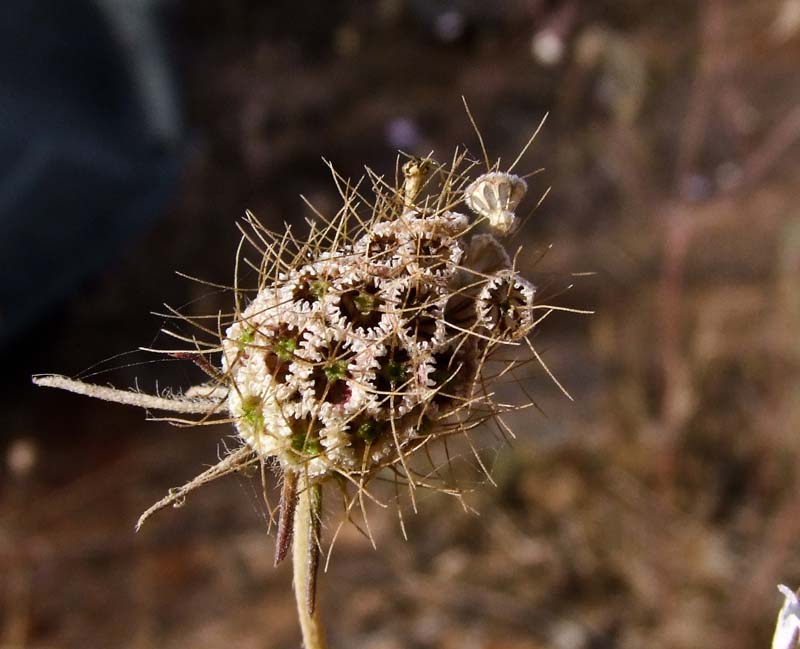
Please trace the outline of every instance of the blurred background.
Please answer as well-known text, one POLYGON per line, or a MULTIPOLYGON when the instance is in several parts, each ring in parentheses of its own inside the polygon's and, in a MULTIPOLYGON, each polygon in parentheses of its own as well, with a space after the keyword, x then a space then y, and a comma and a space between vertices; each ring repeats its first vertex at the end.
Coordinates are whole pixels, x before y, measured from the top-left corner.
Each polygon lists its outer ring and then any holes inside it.
POLYGON ((363 164, 393 177, 396 149, 448 158, 456 144, 479 150, 459 97, 466 96, 492 155, 512 161, 547 111, 551 114, 521 168, 547 170, 533 179, 527 207, 551 184, 553 191, 525 227, 523 271, 543 287, 565 286, 573 273, 588 272, 557 304, 597 310, 594 316, 551 317, 538 331, 536 345, 575 398, 572 404, 534 368, 526 386, 542 409, 517 418, 517 442, 492 455, 497 488, 481 483, 468 498, 478 517, 438 493, 423 496, 419 514, 405 513, 410 540, 403 541, 395 511, 371 511, 377 551, 351 527, 341 533, 320 596, 333 647, 503 649, 767 648, 780 600, 775 584, 800 585, 800 200, 800 0, 679 1, 481 0, 379 0, 371 3, 119 0, 5 1, 0 9, 0 328, 3 422, 0 447, 0 648, 83 647, 294 648, 299 644, 287 564, 274 570, 259 480, 232 476, 210 485, 133 534, 133 523, 147 506, 215 461, 228 428, 178 428, 145 420, 141 411, 31 387, 30 373, 57 372, 123 387, 187 386, 203 378, 195 369, 134 351, 163 343, 163 302, 198 314, 230 309, 231 295, 176 276, 174 271, 230 284, 240 218, 247 208, 275 230, 312 216, 298 196, 301 192, 324 213, 334 213, 338 199, 321 155, 347 176, 360 176, 363 164))

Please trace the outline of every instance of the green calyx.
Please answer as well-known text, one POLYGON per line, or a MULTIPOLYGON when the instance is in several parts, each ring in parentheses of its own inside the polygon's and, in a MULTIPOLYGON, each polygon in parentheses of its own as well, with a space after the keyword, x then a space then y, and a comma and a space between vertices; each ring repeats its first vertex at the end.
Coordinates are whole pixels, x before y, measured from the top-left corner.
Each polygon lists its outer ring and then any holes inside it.
POLYGON ((321 279, 317 279, 310 283, 310 293, 318 300, 323 298, 329 287, 329 283, 321 279))
POLYGON ((363 423, 356 429, 356 433, 357 437, 369 443, 374 441, 379 436, 379 429, 376 422, 371 420, 363 423))
POLYGON ((330 383, 346 378, 347 364, 343 361, 335 361, 324 368, 324 372, 326 377, 330 383))
POLYGON ((406 377, 407 372, 405 364, 394 361, 389 361, 383 369, 383 373, 387 380, 393 385, 404 381, 406 377))
POLYGON ((255 329, 248 328, 248 329, 243 330, 236 342, 238 347, 240 351, 244 351, 245 347, 252 344, 255 339, 255 329))
POLYGON ((257 397, 253 396, 247 398, 242 404, 242 413, 240 418, 252 428, 257 431, 263 430, 264 426, 263 412, 261 406, 261 400, 257 397))
POLYGON ((353 302, 356 308, 360 313, 365 315, 370 313, 375 309, 376 301, 376 297, 369 293, 361 291, 353 300, 353 302))
POLYGON ((290 438, 290 443, 293 450, 305 455, 318 455, 323 452, 323 448, 320 439, 311 437, 304 433, 295 433, 290 438))
POLYGON ((297 340, 290 338, 281 338, 274 344, 274 352, 278 359, 283 363, 289 363, 293 358, 293 354, 297 347, 297 340))

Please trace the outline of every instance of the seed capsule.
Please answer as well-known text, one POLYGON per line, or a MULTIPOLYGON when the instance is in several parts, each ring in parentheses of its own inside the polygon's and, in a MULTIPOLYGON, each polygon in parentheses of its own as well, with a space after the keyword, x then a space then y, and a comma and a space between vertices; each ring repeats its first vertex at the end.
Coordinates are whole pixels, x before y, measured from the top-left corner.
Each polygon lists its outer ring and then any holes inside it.
POLYGON ((527 191, 527 183, 523 179, 516 175, 503 172, 490 172, 480 176, 464 190, 464 198, 467 205, 472 211, 488 220, 488 224, 493 233, 500 235, 505 235, 510 233, 516 225, 517 221, 515 210, 527 191))

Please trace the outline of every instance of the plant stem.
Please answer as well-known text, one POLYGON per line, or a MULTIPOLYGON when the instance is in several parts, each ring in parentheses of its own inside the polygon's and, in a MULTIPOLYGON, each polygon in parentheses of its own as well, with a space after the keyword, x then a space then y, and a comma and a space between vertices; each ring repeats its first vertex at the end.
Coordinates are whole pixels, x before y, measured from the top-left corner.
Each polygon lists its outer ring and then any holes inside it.
POLYGON ((291 544, 294 531, 294 517, 297 504, 297 473, 287 469, 283 474, 283 482, 279 510, 278 527, 276 537, 276 549, 274 561, 276 567, 287 555, 291 544))
POLYGON ((322 502, 320 485, 308 485, 304 476, 301 474, 297 476, 298 487, 297 506, 294 517, 293 548, 293 583, 302 635, 305 649, 326 649, 327 645, 316 602, 316 577, 319 560, 320 515, 322 502))

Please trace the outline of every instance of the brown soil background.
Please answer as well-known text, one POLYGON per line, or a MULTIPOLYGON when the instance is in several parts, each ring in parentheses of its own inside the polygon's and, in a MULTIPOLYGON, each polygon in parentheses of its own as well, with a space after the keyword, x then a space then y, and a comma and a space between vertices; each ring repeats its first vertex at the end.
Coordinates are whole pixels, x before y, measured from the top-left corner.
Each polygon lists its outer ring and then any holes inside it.
MULTIPOLYGON (((287 564, 275 570, 258 480, 228 477, 194 494, 180 510, 164 512, 135 535, 132 523, 150 503, 215 460, 228 428, 178 428, 145 420, 141 412, 28 386, 34 370, 77 374, 93 363, 156 341, 162 301, 199 313, 225 308, 230 296, 174 276, 174 270, 229 283, 238 233, 234 224, 247 207, 273 228, 310 216, 297 195, 303 193, 325 213, 336 210, 337 196, 320 155, 348 176, 359 176, 362 164, 393 175, 396 147, 447 158, 456 144, 478 148, 459 96, 466 95, 492 154, 512 160, 547 110, 550 120, 523 162, 527 169, 547 167, 533 182, 527 206, 550 184, 554 190, 526 226, 524 268, 543 287, 569 284, 571 273, 593 271, 557 303, 596 310, 595 316, 552 317, 540 329, 535 342, 576 399, 570 404, 538 370, 526 384, 543 410, 517 417, 518 440, 492 455, 497 489, 484 481, 467 499, 479 516, 436 493, 423 496, 418 514, 404 512, 410 540, 402 540, 395 511, 371 511, 377 550, 351 528, 344 529, 322 582, 321 603, 334 647, 360 649, 636 649, 767 648, 778 605, 777 582, 800 585, 800 335, 800 24, 790 18, 796 0, 723 2, 413 1, 272 3, 240 0, 197 0, 181 5, 176 23, 189 119, 197 138, 178 197, 148 236, 16 350, 3 382, 5 461, 0 471, 0 648, 291 648, 299 645, 287 564), (547 27, 562 33, 563 61, 544 67, 531 54, 531 37, 547 27), (36 454, 29 471, 19 469, 20 448, 36 454)), ((135 354, 110 360, 96 382, 186 387, 199 378, 192 367, 135 354)))

